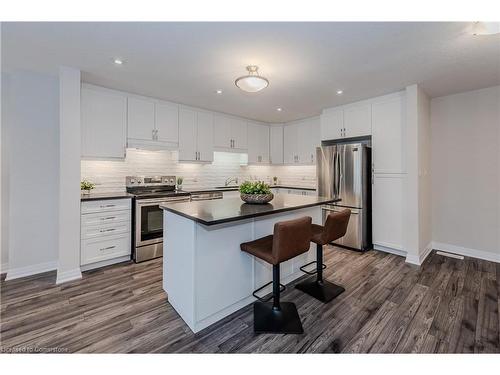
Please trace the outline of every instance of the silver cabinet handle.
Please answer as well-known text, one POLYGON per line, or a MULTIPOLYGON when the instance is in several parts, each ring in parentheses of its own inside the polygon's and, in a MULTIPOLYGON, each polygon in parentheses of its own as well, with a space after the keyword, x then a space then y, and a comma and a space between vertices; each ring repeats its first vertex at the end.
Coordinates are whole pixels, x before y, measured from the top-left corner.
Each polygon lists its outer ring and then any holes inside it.
POLYGON ((116 219, 116 217, 114 216, 110 217, 107 217, 101 218, 101 221, 109 220, 116 219))
POLYGON ((100 208, 106 208, 115 207, 115 204, 110 204, 106 205, 100 205, 100 208))
POLYGON ((109 247, 101 248, 100 251, 102 251, 109 250, 114 248, 117 246, 107 246, 109 247))
POLYGON ((114 231, 117 229, 113 228, 109 228, 111 229, 101 229, 100 231, 101 233, 114 231))

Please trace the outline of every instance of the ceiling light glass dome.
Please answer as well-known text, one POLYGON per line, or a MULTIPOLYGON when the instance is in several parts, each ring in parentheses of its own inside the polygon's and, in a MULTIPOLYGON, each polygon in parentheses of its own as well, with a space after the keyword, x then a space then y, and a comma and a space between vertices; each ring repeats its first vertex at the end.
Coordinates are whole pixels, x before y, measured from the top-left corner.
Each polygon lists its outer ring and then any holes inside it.
POLYGON ((237 87, 244 91, 253 93, 260 91, 268 86, 270 82, 266 78, 262 77, 258 74, 258 66, 247 66, 248 75, 240 77, 235 80, 235 83, 237 87))

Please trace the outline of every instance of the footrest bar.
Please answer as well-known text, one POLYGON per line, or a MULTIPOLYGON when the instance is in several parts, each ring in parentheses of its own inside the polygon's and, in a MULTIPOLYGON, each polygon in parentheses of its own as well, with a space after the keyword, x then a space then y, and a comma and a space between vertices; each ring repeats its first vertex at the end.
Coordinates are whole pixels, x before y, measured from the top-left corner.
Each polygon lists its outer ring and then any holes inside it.
MULTIPOLYGON (((263 298, 256 295, 256 293, 260 291, 273 283, 273 281, 270 282, 255 290, 252 294, 252 295, 260 301, 262 302, 266 302, 270 301, 273 297, 273 296, 272 292, 271 295, 267 298, 263 298)), ((284 292, 286 290, 286 286, 280 283, 280 293, 284 292)))
MULTIPOLYGON (((309 275, 315 275, 317 272, 316 268, 314 271, 306 271, 304 268, 309 266, 313 264, 317 264, 317 261, 312 261, 300 267, 299 269, 303 272, 309 275)), ((324 264, 322 264, 322 269, 326 269, 326 265, 324 264)))

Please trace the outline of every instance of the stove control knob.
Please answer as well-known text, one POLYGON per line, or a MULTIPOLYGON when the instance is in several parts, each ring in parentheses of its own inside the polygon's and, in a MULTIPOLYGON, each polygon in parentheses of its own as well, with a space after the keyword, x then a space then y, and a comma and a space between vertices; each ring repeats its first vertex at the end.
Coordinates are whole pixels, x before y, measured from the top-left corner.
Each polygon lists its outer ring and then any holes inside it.
POLYGON ((135 179, 131 179, 130 182, 132 184, 136 182, 136 180, 135 179))
POLYGON ((137 183, 141 184, 142 182, 143 181, 139 179, 138 181, 137 179, 137 183))

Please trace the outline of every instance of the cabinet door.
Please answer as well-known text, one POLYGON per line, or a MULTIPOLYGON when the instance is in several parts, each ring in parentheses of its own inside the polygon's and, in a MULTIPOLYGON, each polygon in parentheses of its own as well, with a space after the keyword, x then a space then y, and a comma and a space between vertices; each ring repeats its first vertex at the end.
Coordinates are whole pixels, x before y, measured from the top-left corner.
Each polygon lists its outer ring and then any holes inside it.
POLYGON ((248 146, 247 139, 247 123, 245 120, 237 119, 232 119, 231 124, 231 130, 233 142, 233 148, 241 150, 246 150, 248 146))
POLYGON ((308 164, 312 163, 311 154, 311 150, 310 150, 312 142, 311 125, 309 120, 305 120, 297 123, 297 148, 298 162, 302 164, 308 164))
POLYGON ((224 148, 231 148, 232 143, 231 141, 232 137, 231 124, 231 118, 221 115, 214 115, 214 127, 213 132, 214 130, 213 142, 215 147, 224 148))
POLYGON ((310 153, 309 157, 311 161, 312 165, 316 163, 316 148, 321 146, 320 125, 320 118, 317 117, 310 120, 311 121, 310 126, 310 131, 311 131, 309 139, 310 140, 309 149, 309 153, 310 153))
POLYGON ((254 164, 259 162, 260 150, 260 131, 261 125, 249 122, 247 126, 248 132, 248 163, 254 164))
POLYGON ((404 118, 403 103, 403 97, 397 97, 390 100, 378 103, 373 103, 372 108, 372 127, 373 137, 372 135, 373 164, 375 173, 404 173, 403 156, 403 127, 405 122, 404 118))
POLYGON ((214 150, 213 146, 214 128, 213 130, 214 117, 212 113, 206 112, 198 112, 197 117, 197 150, 199 153, 199 161, 212 162, 213 160, 213 154, 214 150))
POLYGON ((179 109, 179 160, 190 161, 195 161, 197 152, 197 114, 195 111, 183 108, 179 109))
POLYGON ((371 133, 371 104, 358 104, 354 105, 344 106, 344 119, 345 137, 354 137, 370 135, 371 133))
POLYGON ((157 139, 158 141, 165 142, 178 143, 179 138, 178 117, 178 105, 166 102, 157 102, 155 106, 155 124, 157 139))
POLYGON ((271 164, 283 164, 283 125, 275 126, 271 125, 270 128, 270 160, 271 164))
POLYGON ((155 126, 155 103, 147 99, 142 99, 134 97, 128 97, 128 138, 140 140, 153 140, 153 133, 155 126))
POLYGON ((260 125, 260 139, 259 143, 260 147, 260 151, 261 163, 269 163, 270 154, 269 153, 269 126, 267 125, 260 125))
POLYGON ((401 175, 383 175, 375 174, 373 184, 373 202, 372 211, 373 243, 379 245, 399 250, 403 250, 402 241, 402 203, 403 181, 404 177, 401 175))
POLYGON ((344 114, 342 108, 332 109, 323 111, 320 119, 321 127, 321 140, 330 140, 342 138, 342 130, 344 126, 344 114))
POLYGON ((125 158, 126 133, 126 125, 127 101, 126 97, 111 92, 82 88, 81 93, 81 152, 83 157, 114 158, 125 158))
POLYGON ((283 129, 284 149, 284 163, 289 164, 295 164, 298 162, 296 157, 298 153, 297 151, 298 133, 298 128, 296 124, 289 125, 285 125, 283 129))

